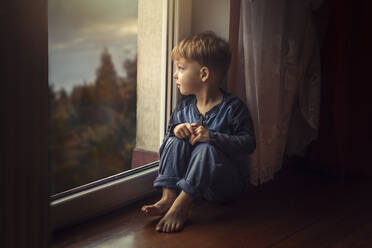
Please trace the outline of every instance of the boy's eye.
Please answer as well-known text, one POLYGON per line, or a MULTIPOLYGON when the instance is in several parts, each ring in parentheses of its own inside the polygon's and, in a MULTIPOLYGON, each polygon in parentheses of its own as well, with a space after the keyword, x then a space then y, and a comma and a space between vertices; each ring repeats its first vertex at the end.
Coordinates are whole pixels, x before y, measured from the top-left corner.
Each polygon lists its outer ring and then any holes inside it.
POLYGON ((182 69, 184 69, 182 66, 176 65, 177 68, 181 70, 182 69))

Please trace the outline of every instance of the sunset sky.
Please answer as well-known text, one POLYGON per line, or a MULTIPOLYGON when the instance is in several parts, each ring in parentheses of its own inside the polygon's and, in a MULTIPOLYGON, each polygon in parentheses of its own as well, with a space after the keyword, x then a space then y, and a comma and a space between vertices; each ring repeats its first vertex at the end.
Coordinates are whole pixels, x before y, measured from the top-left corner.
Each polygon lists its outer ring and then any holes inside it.
POLYGON ((100 62, 100 55, 106 45, 114 62, 117 73, 122 76, 125 76, 125 72, 122 67, 122 62, 127 58, 132 59, 136 53, 137 49, 137 26, 138 0, 48 0, 49 46, 49 82, 54 85, 54 89, 58 90, 63 86, 69 93, 74 85, 81 84, 85 80, 89 82, 93 81, 95 77, 95 71, 100 62))

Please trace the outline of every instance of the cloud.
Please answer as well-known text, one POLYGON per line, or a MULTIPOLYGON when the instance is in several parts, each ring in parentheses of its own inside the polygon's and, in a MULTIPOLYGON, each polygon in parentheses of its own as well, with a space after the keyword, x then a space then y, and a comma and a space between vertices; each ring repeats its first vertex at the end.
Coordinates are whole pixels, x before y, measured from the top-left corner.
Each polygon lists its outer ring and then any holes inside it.
POLYGON ((137 25, 138 19, 137 0, 48 0, 48 7, 49 50, 50 72, 50 82, 53 82, 58 88, 64 86, 69 90, 73 87, 74 83, 79 84, 84 80, 91 80, 98 65, 99 61, 99 57, 104 47, 108 48, 118 73, 123 74, 122 62, 126 59, 131 58, 137 53, 137 25))
POLYGON ((50 0, 48 3, 48 19, 50 38, 55 43, 67 42, 79 36, 83 31, 85 34, 98 36, 108 32, 114 31, 120 34, 123 29, 134 31, 137 24, 138 8, 138 0, 54 0, 50 0))

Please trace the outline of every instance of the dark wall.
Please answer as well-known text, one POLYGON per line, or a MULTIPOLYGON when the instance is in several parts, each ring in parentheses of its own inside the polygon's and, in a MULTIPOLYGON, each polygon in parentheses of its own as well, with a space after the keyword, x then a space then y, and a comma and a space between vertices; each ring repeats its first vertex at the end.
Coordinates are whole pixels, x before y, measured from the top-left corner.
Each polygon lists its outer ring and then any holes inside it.
POLYGON ((0 161, 1 167, 1 231, 1 247, 47 247, 49 242, 48 203, 48 182, 49 178, 47 148, 48 120, 48 57, 47 14, 47 1, 41 0, 16 0, 14 1, 3 1, 0 9, 1 37, 0 41, 1 77, 0 82, 1 90, 0 102, 1 114, 1 137, 2 145, 0 161))
POLYGON ((322 80, 321 109, 319 138, 312 148, 309 167, 325 171, 330 174, 340 176, 372 176, 371 142, 372 134, 371 78, 372 64, 371 50, 372 42, 371 37, 372 23, 370 12, 372 5, 370 1, 363 1, 329 0, 328 6, 329 23, 322 49, 322 80))

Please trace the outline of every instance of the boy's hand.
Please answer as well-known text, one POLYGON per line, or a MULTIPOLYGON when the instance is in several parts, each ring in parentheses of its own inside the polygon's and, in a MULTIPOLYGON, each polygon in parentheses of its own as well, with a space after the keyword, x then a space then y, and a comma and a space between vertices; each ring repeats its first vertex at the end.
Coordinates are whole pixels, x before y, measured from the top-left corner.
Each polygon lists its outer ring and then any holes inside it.
POLYGON ((182 139, 191 135, 193 135, 194 131, 194 130, 191 124, 189 123, 183 123, 176 125, 173 130, 174 134, 179 138, 182 139))
POLYGON ((209 134, 208 129, 207 129, 203 126, 202 125, 198 126, 197 123, 192 123, 191 126, 194 130, 194 132, 191 136, 189 140, 189 141, 193 146, 197 141, 205 142, 209 141, 209 134))

